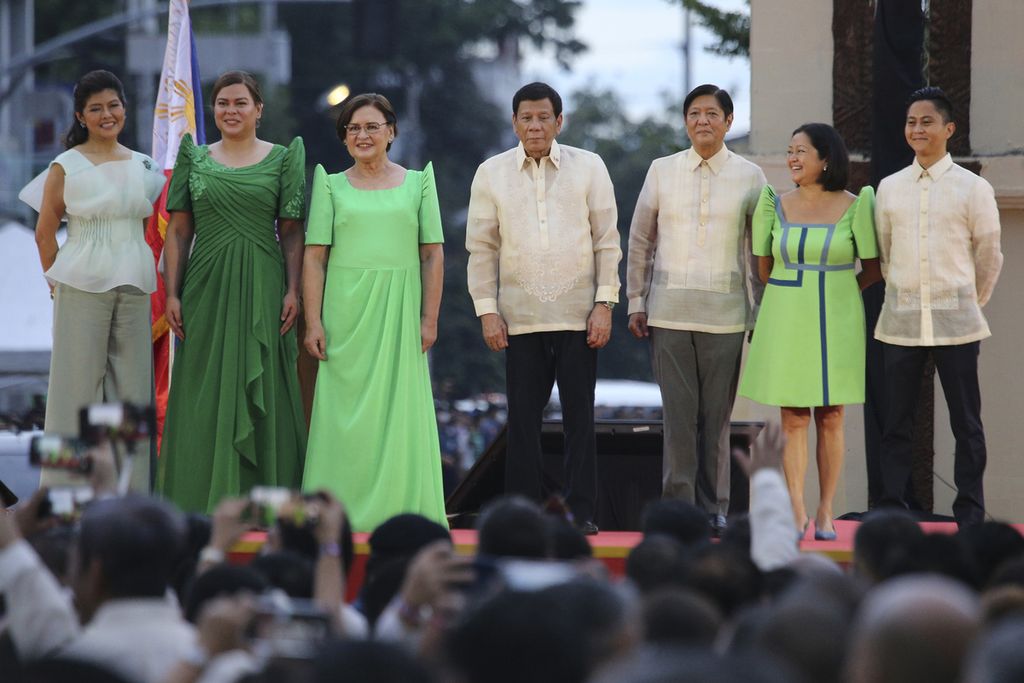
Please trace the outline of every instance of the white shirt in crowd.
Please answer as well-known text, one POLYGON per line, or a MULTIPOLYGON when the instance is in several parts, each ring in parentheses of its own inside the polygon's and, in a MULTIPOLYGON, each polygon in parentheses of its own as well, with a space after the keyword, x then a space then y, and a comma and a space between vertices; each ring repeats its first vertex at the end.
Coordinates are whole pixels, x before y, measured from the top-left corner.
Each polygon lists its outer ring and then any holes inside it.
POLYGON ((626 280, 629 313, 646 312, 650 327, 718 333, 740 332, 753 327, 750 293, 759 301, 762 289, 751 253, 748 222, 767 179, 759 167, 723 147, 707 161, 692 149, 653 161, 636 206, 630 230, 626 280))
POLYGON ((479 167, 473 181, 467 221, 468 285, 477 316, 498 312, 505 320, 510 334, 586 329, 586 321, 596 301, 618 302, 619 281, 617 268, 621 257, 614 189, 604 162, 594 153, 553 142, 550 152, 539 164, 527 155, 522 145, 490 158, 479 167))
POLYGON ((164 680, 173 666, 190 652, 196 641, 195 629, 182 618, 179 606, 170 598, 111 599, 103 603, 86 626, 80 627, 72 603, 26 541, 19 541, 0 552, 0 592, 6 599, 9 632, 18 656, 27 661, 51 655, 57 655, 89 661, 110 668, 130 680, 142 683, 157 683, 164 680))
POLYGON ((875 338, 890 344, 906 346, 929 346, 963 344, 983 339, 991 334, 981 310, 991 296, 1002 266, 999 216, 993 189, 987 181, 953 162, 949 154, 926 170, 915 160, 910 166, 882 180, 879 186, 876 203, 876 225, 882 272, 886 283, 885 299, 875 332, 875 338))

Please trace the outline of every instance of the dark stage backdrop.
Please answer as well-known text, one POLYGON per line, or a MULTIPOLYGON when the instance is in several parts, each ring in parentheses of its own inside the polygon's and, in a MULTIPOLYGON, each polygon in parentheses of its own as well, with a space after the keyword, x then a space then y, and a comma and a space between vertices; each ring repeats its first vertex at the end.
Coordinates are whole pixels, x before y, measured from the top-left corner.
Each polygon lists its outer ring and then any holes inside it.
MULTIPOLYGON (((598 482, 597 508, 594 522, 604 531, 634 531, 640 529, 640 520, 644 505, 661 496, 662 452, 662 421, 596 420, 598 482)), ((489 501, 503 494, 506 450, 506 433, 503 429, 446 502, 447 514, 456 516, 451 523, 456 528, 472 528, 477 513, 489 501)), ((550 492, 561 492, 564 445, 561 421, 545 421, 542 431, 542 446, 545 457, 545 488, 550 492)), ((730 514, 746 512, 749 506, 749 481, 734 459, 732 466, 730 514)), ((750 444, 764 425, 760 422, 732 422, 731 445, 749 454, 750 444)))

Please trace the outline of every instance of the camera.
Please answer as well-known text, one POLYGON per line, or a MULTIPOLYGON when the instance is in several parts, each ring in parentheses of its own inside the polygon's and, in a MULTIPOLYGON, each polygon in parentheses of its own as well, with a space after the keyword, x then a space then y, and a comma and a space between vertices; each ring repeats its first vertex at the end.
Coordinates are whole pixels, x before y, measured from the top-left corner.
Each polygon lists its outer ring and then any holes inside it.
POLYGON ((303 494, 284 487, 256 486, 251 489, 249 494, 250 504, 243 518, 246 521, 264 528, 269 528, 277 522, 281 522, 299 528, 316 525, 319 521, 316 506, 311 504, 320 499, 317 494, 303 494))
POLYGON ((152 406, 138 406, 128 403, 105 403, 88 405, 79 411, 79 438, 89 446, 97 445, 107 440, 123 442, 128 446, 128 450, 132 451, 136 442, 151 438, 155 433, 155 411, 152 406))
POLYGON ((250 501, 245 520, 261 527, 267 528, 273 525, 281 508, 287 504, 292 498, 293 492, 289 489, 284 487, 262 486, 254 486, 250 491, 249 497, 250 501))
POLYGON ((312 600, 293 599, 278 590, 263 595, 258 599, 249 634, 255 653, 266 659, 308 660, 314 657, 320 645, 331 635, 331 617, 312 600))
POLYGON ((51 516, 57 517, 61 522, 72 522, 79 518, 83 509, 93 499, 93 490, 87 486, 79 487, 54 487, 49 489, 45 500, 40 503, 37 514, 40 519, 51 516))
POLYGON ((63 437, 51 435, 41 435, 32 437, 29 449, 29 464, 34 467, 59 469, 84 474, 91 472, 92 462, 86 455, 88 450, 85 444, 77 439, 67 439, 63 437))

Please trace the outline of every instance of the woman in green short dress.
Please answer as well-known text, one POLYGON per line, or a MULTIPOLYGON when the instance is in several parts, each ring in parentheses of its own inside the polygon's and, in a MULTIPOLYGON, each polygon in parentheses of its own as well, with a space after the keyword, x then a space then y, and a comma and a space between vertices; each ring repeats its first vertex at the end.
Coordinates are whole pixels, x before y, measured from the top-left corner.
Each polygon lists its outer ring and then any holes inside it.
POLYGON ((857 197, 845 191, 849 162, 844 143, 836 131, 826 124, 810 123, 795 130, 786 157, 796 189, 779 196, 771 186, 764 187, 753 217, 753 251, 759 258, 760 275, 766 286, 738 393, 761 403, 780 406, 786 443, 783 464, 798 529, 806 529, 808 519, 803 494, 808 457, 807 436, 812 407, 817 431, 816 458, 819 472, 820 500, 815 520, 815 537, 822 541, 835 539, 832 503, 841 470, 844 449, 843 405, 864 402, 865 326, 860 290, 880 279, 873 215, 874 193, 866 186, 857 197), (857 275, 854 262, 860 258, 863 270, 857 275))
POLYGON ((412 512, 446 524, 438 435, 426 353, 437 337, 437 321, 443 278, 443 232, 431 165, 421 171, 407 170, 389 160, 386 154, 398 130, 394 110, 383 95, 356 95, 342 108, 337 131, 356 163, 347 171, 329 176, 320 165, 315 170, 307 231, 303 286, 307 350, 319 360, 303 489, 329 488, 344 504, 355 531, 369 531, 395 514, 412 512))
POLYGON ((286 148, 256 139, 255 131, 263 108, 259 87, 250 74, 230 71, 219 78, 213 89, 214 115, 223 139, 214 145, 196 147, 188 135, 182 141, 166 202, 171 215, 165 245, 168 322, 181 340, 176 349, 159 468, 159 491, 186 511, 212 511, 223 496, 245 494, 256 484, 298 488, 305 450, 305 432, 296 367, 297 346, 293 324, 297 316, 305 193, 303 144, 298 137, 286 148))

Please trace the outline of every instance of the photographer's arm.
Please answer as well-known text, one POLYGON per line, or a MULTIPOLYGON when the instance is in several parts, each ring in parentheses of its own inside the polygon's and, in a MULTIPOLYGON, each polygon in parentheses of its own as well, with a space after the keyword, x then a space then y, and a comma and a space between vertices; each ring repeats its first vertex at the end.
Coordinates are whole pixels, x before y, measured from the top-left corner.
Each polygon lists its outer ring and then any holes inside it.
POLYGON ((242 519, 243 511, 251 504, 247 498, 226 498, 219 503, 212 518, 210 541, 200 554, 199 562, 196 569, 197 576, 210 568, 225 561, 229 551, 249 527, 242 519))
POLYGON ((319 509, 319 521, 315 529, 315 534, 319 547, 314 576, 314 601, 328 613, 337 634, 344 636, 344 625, 340 615, 344 603, 345 581, 344 571, 339 541, 344 522, 344 511, 342 505, 331 493, 322 490, 317 494, 320 499, 316 504, 319 509))
POLYGON ((762 571, 769 571, 786 566, 800 554, 797 540, 798 532, 793 517, 791 504, 782 470, 782 454, 784 446, 784 438, 780 426, 769 422, 752 445, 752 470, 750 474, 751 494, 750 500, 751 558, 762 571))
POLYGON ((39 659, 54 653, 71 642, 80 631, 77 615, 70 601, 63 593, 57 582, 22 536, 18 521, 23 520, 22 528, 38 519, 38 507, 47 495, 47 489, 41 489, 15 513, 0 512, 0 594, 5 597, 7 627, 19 658, 23 661, 39 659))
POLYGON ((447 598, 457 591, 457 587, 467 585, 473 581, 475 576, 471 558, 455 555, 450 540, 438 540, 422 548, 412 560, 399 593, 385 609, 378 620, 375 630, 377 640, 407 642, 419 646, 429 621, 439 617, 451 616, 447 598))

